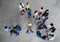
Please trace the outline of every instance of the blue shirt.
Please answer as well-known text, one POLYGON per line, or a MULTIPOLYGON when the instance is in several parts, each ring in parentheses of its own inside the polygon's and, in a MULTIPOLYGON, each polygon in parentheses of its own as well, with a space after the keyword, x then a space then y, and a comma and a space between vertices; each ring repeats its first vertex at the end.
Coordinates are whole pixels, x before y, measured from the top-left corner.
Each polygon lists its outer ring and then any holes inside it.
POLYGON ((18 33, 12 33, 11 36, 15 37, 19 35, 18 33))
POLYGON ((31 15, 32 14, 32 10, 30 9, 27 11, 28 15, 31 15))
POLYGON ((20 26, 18 25, 16 25, 16 29, 17 31, 21 31, 22 30, 20 26))

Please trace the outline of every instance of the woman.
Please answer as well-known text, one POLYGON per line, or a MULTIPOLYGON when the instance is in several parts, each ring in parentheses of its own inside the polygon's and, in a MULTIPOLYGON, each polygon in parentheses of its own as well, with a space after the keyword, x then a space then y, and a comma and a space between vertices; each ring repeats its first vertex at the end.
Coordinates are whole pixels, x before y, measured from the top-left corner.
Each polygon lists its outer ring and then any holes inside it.
POLYGON ((20 2, 19 7, 21 13, 22 15, 25 11, 24 8, 24 4, 22 2, 21 4, 20 2))
POLYGON ((43 13, 44 10, 42 6, 38 11, 39 13, 39 15, 43 13))
POLYGON ((12 29, 10 32, 11 36, 15 37, 19 35, 19 32, 15 31, 17 30, 12 29))
POLYGON ((27 34, 29 31, 33 33, 33 31, 31 29, 32 23, 30 22, 27 23, 28 28, 26 32, 27 34))
POLYGON ((30 7, 30 5, 27 1, 26 5, 26 9, 27 11, 30 7))
POLYGON ((35 18, 37 18, 38 14, 38 11, 36 9, 33 16, 35 18))

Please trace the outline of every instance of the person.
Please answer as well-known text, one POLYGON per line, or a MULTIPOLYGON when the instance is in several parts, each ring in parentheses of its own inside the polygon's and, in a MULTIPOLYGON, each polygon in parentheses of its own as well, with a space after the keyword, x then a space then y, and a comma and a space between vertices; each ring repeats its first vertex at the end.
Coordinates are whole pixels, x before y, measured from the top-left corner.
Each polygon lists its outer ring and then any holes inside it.
POLYGON ((38 14, 38 11, 36 9, 34 12, 33 18, 37 18, 38 14))
POLYGON ((31 22, 27 22, 28 29, 27 29, 26 33, 30 32, 29 31, 33 33, 33 31, 31 29, 32 23, 31 22))
POLYGON ((51 27, 49 30, 53 33, 55 32, 56 28, 55 27, 51 27))
POLYGON ((51 23, 47 26, 48 28, 49 30, 50 28, 55 26, 53 25, 55 24, 51 23))
POLYGON ((12 28, 18 31, 18 32, 22 30, 21 27, 22 26, 17 25, 14 27, 12 28))
POLYGON ((38 12, 39 15, 43 13, 44 10, 42 6, 38 11, 39 13, 38 12))
POLYGON ((41 36, 41 35, 40 31, 37 31, 36 34, 39 39, 41 36))
POLYGON ((20 2, 19 7, 21 13, 22 15, 25 11, 24 8, 24 4, 22 2, 21 4, 20 2))
POLYGON ((48 27, 48 31, 51 31, 52 27, 53 29, 54 25, 55 24, 51 23, 46 27, 48 27), (50 28, 51 28, 51 29, 50 29, 50 28))
POLYGON ((45 12, 41 15, 47 17, 49 14, 49 9, 45 10, 45 12))
POLYGON ((25 11, 26 10, 22 10, 21 13, 21 15, 24 15, 25 11))
POLYGON ((45 40, 48 40, 48 34, 45 35, 41 37, 41 38, 45 40))
POLYGON ((52 23, 50 23, 50 26, 54 26, 54 24, 52 23))
POLYGON ((28 14, 28 18, 30 18, 32 13, 32 10, 29 8, 28 7, 27 14, 28 14))
POLYGON ((45 22, 48 18, 49 17, 42 16, 42 21, 45 22))
POLYGON ((11 36, 15 37, 19 35, 19 32, 15 31, 17 30, 12 29, 10 32, 11 36))
POLYGON ((39 22, 40 24, 41 22, 40 18, 36 18, 38 19, 35 19, 35 22, 38 26, 39 22))
POLYGON ((47 27, 44 23, 43 26, 43 28, 47 29, 47 27))
POLYGON ((12 28, 12 26, 5 26, 4 28, 6 29, 4 30, 10 32, 12 28))
POLYGON ((51 34, 49 34, 48 40, 53 40, 56 36, 57 35, 51 34))
POLYGON ((27 1, 26 6, 26 12, 30 7, 30 5, 27 1))
MULTIPOLYGON (((41 22, 42 23, 39 23, 38 27, 37 25, 38 30, 40 30, 44 28, 43 25, 45 24, 41 22)), ((46 28, 46 27, 45 26, 45 28, 46 28)))

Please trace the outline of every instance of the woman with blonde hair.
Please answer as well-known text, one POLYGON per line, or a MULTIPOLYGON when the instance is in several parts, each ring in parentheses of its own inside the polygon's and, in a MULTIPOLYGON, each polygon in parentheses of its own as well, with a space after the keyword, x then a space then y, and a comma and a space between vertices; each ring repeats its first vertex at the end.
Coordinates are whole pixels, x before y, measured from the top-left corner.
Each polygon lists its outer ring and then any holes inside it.
POLYGON ((31 22, 27 22, 28 29, 27 29, 26 33, 30 32, 29 31, 33 33, 33 31, 31 29, 32 23, 31 22))

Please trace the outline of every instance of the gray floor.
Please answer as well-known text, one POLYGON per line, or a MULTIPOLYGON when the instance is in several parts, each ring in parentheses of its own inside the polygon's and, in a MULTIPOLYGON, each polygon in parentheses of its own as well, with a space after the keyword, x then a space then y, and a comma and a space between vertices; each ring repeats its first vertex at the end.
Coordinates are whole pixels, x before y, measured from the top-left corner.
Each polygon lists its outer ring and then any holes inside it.
MULTIPOLYGON (((0 0, 0 42, 60 42, 60 36, 59 36, 60 34, 59 31, 60 33, 59 29, 60 30, 59 26, 60 28, 60 18, 59 20, 60 16, 60 11, 59 13, 60 9, 60 0, 0 0), (19 11, 19 10, 18 6, 20 2, 27 3, 25 2, 29 2, 31 5, 32 11, 35 12, 33 11, 41 7, 42 5, 44 8, 45 9, 49 9, 50 10, 49 19, 48 19, 46 24, 48 25, 49 23, 53 22, 56 28, 57 29, 55 33, 56 37, 53 41, 48 41, 40 39, 38 39, 35 32, 36 32, 36 26, 34 22, 34 19, 33 18, 29 19, 28 20, 26 12, 24 16, 20 16, 19 11), (6 25, 10 25, 15 26, 17 24, 21 25, 23 30, 21 31, 19 36, 15 37, 11 37, 9 33, 9 32, 4 31, 4 26, 6 25), (32 28, 34 32, 35 33, 30 34, 30 35, 25 33, 27 29, 27 28, 26 22, 30 21, 34 24, 33 25, 32 28)), ((33 13, 32 12, 32 14, 33 14, 33 13)))

